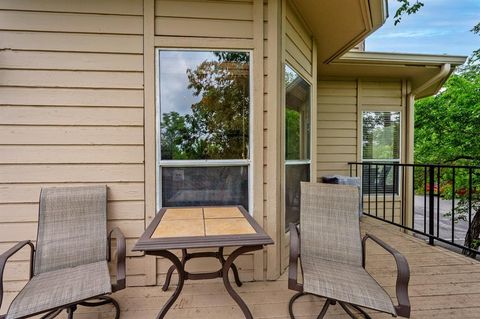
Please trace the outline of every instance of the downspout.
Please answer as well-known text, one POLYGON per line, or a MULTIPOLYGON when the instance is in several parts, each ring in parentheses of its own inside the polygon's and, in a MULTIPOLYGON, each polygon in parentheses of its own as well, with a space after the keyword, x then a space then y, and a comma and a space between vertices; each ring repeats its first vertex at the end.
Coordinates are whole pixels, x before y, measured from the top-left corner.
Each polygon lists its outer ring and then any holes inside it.
POLYGON ((445 78, 449 74, 451 69, 451 65, 448 63, 444 63, 441 67, 440 71, 434 76, 418 87, 413 90, 410 94, 414 95, 412 96, 414 97, 420 92, 427 88, 436 82, 437 82, 445 78))

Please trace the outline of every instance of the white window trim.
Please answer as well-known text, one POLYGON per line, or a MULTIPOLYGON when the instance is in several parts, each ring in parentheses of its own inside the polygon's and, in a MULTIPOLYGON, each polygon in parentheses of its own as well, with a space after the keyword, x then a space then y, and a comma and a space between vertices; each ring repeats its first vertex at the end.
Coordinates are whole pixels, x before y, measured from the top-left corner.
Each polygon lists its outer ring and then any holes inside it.
MULTIPOLYGON (((362 109, 360 113, 360 119, 361 123, 360 128, 360 156, 361 162, 397 163, 401 163, 402 154, 403 146, 403 141, 402 137, 404 128, 403 127, 403 111, 400 109, 390 109, 387 107, 383 108, 379 107, 374 109, 362 109), (399 137, 399 159, 364 159, 363 156, 363 114, 367 112, 395 112, 399 113, 399 126, 400 130, 399 137)), ((395 193, 395 197, 402 198, 402 191, 400 185, 397 185, 398 189, 399 190, 395 193)), ((394 197, 391 193, 387 193, 385 198, 390 199, 394 197)), ((403 168, 399 167, 399 177, 402 173, 403 168)), ((368 194, 363 194, 363 196, 368 196, 368 194)))
POLYGON ((303 72, 298 71, 292 64, 285 60, 283 64, 282 73, 282 84, 285 77, 285 68, 287 66, 297 73, 298 76, 308 83, 310 87, 309 102, 310 130, 309 153, 309 158, 302 160, 286 160, 286 149, 285 145, 286 139, 286 125, 285 121, 286 115, 286 89, 284 84, 281 91, 282 93, 282 97, 281 126, 280 124, 281 131, 281 135, 282 165, 281 190, 282 191, 281 202, 281 211, 282 209, 281 224, 286 235, 290 232, 287 228, 285 231, 286 211, 286 167, 296 165, 309 165, 309 182, 311 182, 314 175, 312 168, 312 153, 313 145, 316 140, 315 136, 312 131, 312 122, 314 111, 316 108, 313 104, 314 102, 313 97, 313 93, 314 84, 309 79, 305 77, 303 72))
POLYGON ((162 180, 161 175, 162 167, 221 167, 244 166, 248 167, 248 208, 246 208, 251 215, 253 215, 253 167, 252 163, 253 153, 253 113, 253 61, 254 55, 252 49, 195 48, 186 48, 180 47, 176 48, 168 47, 155 47, 155 92, 156 141, 156 196, 156 205, 157 213, 162 207, 162 180), (189 51, 206 52, 211 51, 226 52, 245 52, 249 54, 249 126, 248 159, 207 160, 161 160, 161 145, 160 141, 161 133, 160 125, 161 121, 160 88, 159 57, 161 51, 189 51))
POLYGON ((403 130, 403 114, 402 110, 392 110, 384 109, 378 108, 380 109, 365 109, 361 110, 360 115, 360 123, 361 121, 360 130, 360 158, 362 162, 372 162, 376 161, 381 162, 385 161, 386 162, 392 162, 396 161, 401 162, 402 154, 403 142, 402 138, 403 130), (375 113, 384 112, 394 112, 399 113, 399 127, 400 131, 399 136, 399 158, 397 159, 391 158, 393 159, 364 159, 363 154, 363 118, 363 114, 369 112, 375 113))

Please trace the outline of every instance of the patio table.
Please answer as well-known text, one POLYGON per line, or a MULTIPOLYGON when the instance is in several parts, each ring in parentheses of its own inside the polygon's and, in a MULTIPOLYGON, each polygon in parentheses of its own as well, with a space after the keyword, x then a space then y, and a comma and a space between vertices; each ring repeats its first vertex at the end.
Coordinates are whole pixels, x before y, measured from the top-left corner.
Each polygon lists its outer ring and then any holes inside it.
POLYGON ((273 244, 273 240, 266 233, 242 206, 210 206, 206 207, 178 207, 162 208, 155 217, 133 248, 134 251, 143 251, 148 255, 160 256, 169 259, 173 264, 168 271, 162 290, 167 291, 174 269, 178 274, 178 284, 173 294, 162 308, 157 318, 163 318, 180 294, 185 280, 192 280, 222 278, 227 291, 239 306, 247 319, 253 318, 249 308, 232 287, 228 277, 229 270, 232 269, 237 286, 241 286, 237 269, 234 262, 237 257, 245 253, 262 249, 266 245, 273 244), (207 273, 192 273, 185 271, 185 265, 188 260, 202 257, 212 257, 218 259, 221 266, 219 270, 207 273), (186 250, 194 248, 219 248, 216 252, 208 251, 190 253, 186 250), (224 247, 236 247, 239 246, 225 259, 223 253, 224 247), (182 249, 182 259, 180 260, 171 250, 182 249))

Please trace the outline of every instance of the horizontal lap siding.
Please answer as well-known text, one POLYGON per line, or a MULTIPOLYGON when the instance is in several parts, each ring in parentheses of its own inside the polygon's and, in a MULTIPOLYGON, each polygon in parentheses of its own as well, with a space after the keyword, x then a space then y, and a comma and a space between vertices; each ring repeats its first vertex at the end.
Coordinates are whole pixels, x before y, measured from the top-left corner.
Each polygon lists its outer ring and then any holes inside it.
POLYGON ((310 31, 306 29, 305 25, 289 1, 286 2, 285 22, 285 26, 284 24, 285 32, 284 44, 285 50, 285 59, 304 77, 309 80, 312 75, 312 64, 313 48, 312 37, 310 31))
MULTIPOLYGON (((54 0, 37 1, 29 0, 4 0, 0 5, 0 161, 0 251, 4 251, 16 241, 36 238, 38 199, 41 187, 104 184, 108 185, 108 198, 109 228, 119 226, 127 236, 128 255, 135 256, 130 250, 144 228, 143 70, 143 1, 89 0, 79 2, 54 0)), ((11 264, 6 274, 5 290, 14 291, 22 287, 27 277, 27 254, 22 252, 11 264)), ((129 259, 129 283, 143 275, 143 262, 129 259)))
POLYGON ((362 84, 360 93, 362 96, 362 104, 365 109, 371 108, 386 107, 395 107, 400 108, 402 107, 405 96, 402 96, 402 81, 363 81, 362 84))
POLYGON ((161 0, 155 1, 155 35, 162 36, 191 37, 235 38, 244 39, 253 39, 253 6, 252 1, 207 1, 161 0))
MULTIPOLYGON (((308 28, 300 13, 295 6, 294 1, 284 0, 282 26, 283 30, 283 56, 284 62, 294 69, 302 78, 312 85, 313 90, 315 90, 314 67, 314 46, 312 33, 308 28)), ((288 267, 289 249, 289 235, 283 231, 282 227, 280 227, 281 237, 281 270, 282 272, 288 267)), ((284 172, 282 178, 282 183, 285 183, 285 176, 284 172)), ((315 103, 313 95, 311 97, 313 103, 315 103)), ((285 90, 281 89, 282 94, 285 94, 285 90)), ((312 153, 311 159, 316 159, 312 153)), ((282 121, 284 121, 284 114, 282 114, 282 121)), ((282 203, 282 210, 284 210, 284 203, 282 203)), ((282 196, 282 201, 285 201, 284 196, 282 196)), ((315 125, 311 125, 313 130, 315 125)), ((284 153, 279 156, 284 157, 284 153)), ((281 127, 285 127, 282 123, 281 127)))
POLYGON ((357 156, 357 81, 353 80, 336 81, 332 80, 319 80, 317 86, 318 111, 317 120, 317 177, 334 174, 348 175, 348 167, 347 162, 356 160, 357 156))
POLYGON ((354 80, 333 79, 318 81, 318 93, 317 150, 318 176, 336 174, 349 175, 348 161, 356 161, 360 154, 357 135, 359 131, 358 126, 359 110, 383 110, 402 109, 402 102, 405 98, 402 88, 402 82, 389 80, 354 80))
MULTIPOLYGON (((358 146, 360 130, 358 121, 362 110, 384 111, 395 110, 402 110, 405 95, 402 90, 402 82, 389 80, 367 80, 323 79, 318 81, 318 101, 317 154, 317 171, 319 177, 334 174, 349 175, 350 171, 347 163, 357 161, 360 157, 360 144, 358 146)), ((370 194, 370 196, 364 194, 364 202, 363 211, 383 218, 383 195, 370 194)), ((390 194, 385 199, 385 217, 389 220, 400 221, 402 205, 402 197, 396 196, 394 205, 390 194)))

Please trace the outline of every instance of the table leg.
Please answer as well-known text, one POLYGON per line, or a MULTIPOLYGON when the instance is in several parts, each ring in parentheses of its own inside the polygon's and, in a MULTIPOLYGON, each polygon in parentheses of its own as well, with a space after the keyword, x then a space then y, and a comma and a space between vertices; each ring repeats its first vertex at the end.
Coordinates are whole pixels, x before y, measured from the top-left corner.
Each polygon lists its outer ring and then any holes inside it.
MULTIPOLYGON (((170 284, 171 278, 176 267, 173 264, 168 270, 167 272, 165 281, 163 287, 162 285, 162 290, 165 291, 167 291, 170 284)), ((182 249, 182 258, 181 262, 183 266, 184 267, 185 267, 187 255, 187 251, 186 249, 182 249)))
POLYGON ((235 259, 242 254, 253 251, 259 250, 263 248, 262 244, 255 246, 244 246, 240 247, 233 251, 231 255, 227 259, 224 264, 222 269, 223 275, 223 281, 227 291, 230 295, 235 301, 241 309, 246 319, 253 319, 252 315, 248 307, 245 303, 232 287, 229 281, 228 274, 229 271, 232 266, 235 259))
MULTIPOLYGON (((242 286, 242 282, 240 280, 237 267, 236 266, 233 262, 231 268, 232 269, 234 276, 235 282, 238 287, 240 287, 242 286)), ((223 267, 226 261, 224 258, 223 251, 224 247, 220 247, 218 252, 220 261, 223 267)))
POLYGON ((166 250, 158 251, 150 254, 169 259, 174 265, 177 271, 179 280, 178 279, 178 284, 172 296, 170 297, 157 316, 157 319, 163 319, 168 311, 174 303, 180 294, 184 284, 185 276, 184 268, 182 263, 176 255, 166 250))

